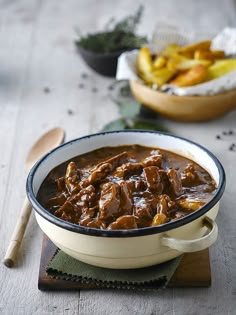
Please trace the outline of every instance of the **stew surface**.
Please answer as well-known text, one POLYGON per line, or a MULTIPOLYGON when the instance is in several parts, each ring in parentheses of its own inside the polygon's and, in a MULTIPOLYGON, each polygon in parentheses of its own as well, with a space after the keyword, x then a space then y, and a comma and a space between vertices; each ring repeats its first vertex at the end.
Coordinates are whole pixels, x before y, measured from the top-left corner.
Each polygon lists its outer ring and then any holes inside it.
POLYGON ((130 146, 106 147, 78 156, 54 168, 48 175, 41 186, 38 193, 38 200, 46 209, 59 218, 79 225, 94 228, 113 230, 118 229, 133 229, 161 225, 173 220, 179 219, 199 209, 213 197, 216 188, 216 184, 207 171, 194 162, 186 158, 165 150, 135 145, 130 146))

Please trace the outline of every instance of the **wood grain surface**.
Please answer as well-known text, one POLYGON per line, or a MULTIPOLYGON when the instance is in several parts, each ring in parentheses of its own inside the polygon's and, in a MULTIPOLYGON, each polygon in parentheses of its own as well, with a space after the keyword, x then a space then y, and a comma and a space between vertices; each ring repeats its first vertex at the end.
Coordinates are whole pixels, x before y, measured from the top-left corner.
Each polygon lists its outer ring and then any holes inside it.
MULTIPOLYGON (((137 1, 83 0, 78 1, 74 0, 61 1, 53 0, 0 0, 0 184, 0 258, 3 258, 21 206, 25 196, 25 182, 27 174, 24 164, 28 150, 39 136, 48 129, 57 126, 65 128, 67 140, 100 130, 104 124, 118 117, 117 107, 109 97, 109 86, 114 80, 101 77, 89 70, 76 53, 73 42, 76 37, 75 27, 79 27, 82 33, 100 30, 112 15, 118 19, 132 12, 138 5, 137 1)), ((218 141, 215 136, 232 128, 236 132, 236 111, 222 118, 208 123, 178 123, 165 120, 166 124, 172 132, 186 137, 207 147, 220 159, 225 168, 227 179, 226 191, 222 199, 220 212, 217 219, 219 227, 219 236, 217 242, 211 249, 212 288, 190 289, 173 288, 157 293, 118 292, 114 290, 82 290, 78 292, 40 292, 37 287, 42 238, 42 234, 32 215, 28 225, 16 268, 8 270, 4 265, 0 265, 0 315, 26 315, 63 314, 96 315, 131 314, 154 315, 158 314, 173 315, 234 315, 236 308, 236 240, 235 225, 236 219, 235 202, 236 152, 229 151, 229 146, 236 141, 235 137, 223 136, 218 141)), ((236 2, 232 0, 177 0, 146 0, 144 18, 138 29, 140 33, 151 35, 157 22, 162 21, 186 28, 190 31, 209 31, 216 32, 226 26, 236 26, 236 2)))

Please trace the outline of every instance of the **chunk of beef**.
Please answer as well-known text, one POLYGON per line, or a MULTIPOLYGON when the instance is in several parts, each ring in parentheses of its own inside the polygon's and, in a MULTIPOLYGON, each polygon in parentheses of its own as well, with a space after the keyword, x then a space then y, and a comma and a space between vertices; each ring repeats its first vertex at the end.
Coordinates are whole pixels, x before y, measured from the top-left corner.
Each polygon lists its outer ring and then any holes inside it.
POLYGON ((54 212, 54 215, 63 219, 64 220, 74 223, 79 223, 79 220, 82 212, 80 208, 73 204, 69 201, 66 201, 59 209, 54 212))
POLYGON ((183 171, 181 175, 182 185, 186 187, 192 187, 196 186, 205 185, 204 190, 205 191, 213 191, 216 187, 216 185, 214 181, 210 176, 210 175, 205 172, 203 174, 201 171, 197 171, 193 164, 191 163, 189 163, 185 169, 183 171))
POLYGON ((155 154, 157 155, 152 155, 145 158, 142 162, 143 163, 141 163, 143 167, 155 166, 160 167, 161 167, 162 163, 162 155, 160 154, 155 154))
POLYGON ((117 220, 110 224, 107 229, 110 230, 127 229, 134 229, 138 228, 136 221, 134 217, 135 216, 129 215, 123 215, 125 216, 120 216, 117 220))
MULTIPOLYGON (((137 192, 137 193, 134 199, 135 199, 135 202, 138 198, 142 198, 146 200, 153 210, 154 211, 153 214, 155 214, 155 210, 159 201, 159 196, 161 196, 157 193, 152 192, 146 189, 145 191, 137 192)), ((136 205, 136 202, 135 203, 136 205)))
POLYGON ((106 185, 104 185, 103 189, 101 192, 101 194, 99 202, 99 219, 109 221, 119 216, 120 212, 119 210, 120 206, 120 188, 118 184, 113 183, 109 183, 106 185))
MULTIPOLYGON (((130 194, 135 194, 141 191, 145 191, 147 187, 146 184, 145 180, 141 178, 138 176, 131 176, 129 179, 125 180, 126 186, 127 184, 128 191, 129 189, 130 194)), ((119 183, 120 185, 123 182, 125 181, 121 180, 119 183)))
POLYGON ((113 175, 117 177, 124 178, 125 178, 134 174, 140 174, 140 173, 142 169, 142 165, 139 163, 129 163, 131 162, 124 164, 117 168, 113 175))
POLYGON ((106 229, 106 226, 104 222, 101 222, 103 221, 97 218, 96 219, 92 219, 91 221, 87 223, 87 227, 95 228, 100 229, 98 228, 102 229, 106 229))
POLYGON ((81 190, 75 195, 74 195, 68 200, 74 204, 80 205, 80 202, 87 206, 88 207, 92 206, 93 202, 96 200, 96 196, 95 189, 93 185, 89 185, 81 190))
POLYGON ((168 216, 168 213, 169 209, 173 207, 174 205, 169 196, 164 194, 159 197, 159 202, 157 206, 157 213, 161 213, 167 216, 168 216))
POLYGON ((195 185, 196 186, 203 183, 200 180, 197 171, 195 169, 194 165, 191 163, 189 163, 185 168, 182 173, 181 176, 182 185, 186 187, 190 187, 195 185))
POLYGON ((94 220, 94 219, 88 216, 87 217, 83 217, 81 216, 79 221, 79 225, 83 226, 87 226, 88 224, 94 220))
POLYGON ((180 196, 183 192, 182 184, 181 179, 180 173, 177 170, 173 169, 169 169, 167 173, 168 178, 171 185, 173 191, 176 196, 180 196))
POLYGON ((138 202, 135 204, 133 214, 134 212, 135 217, 137 217, 137 221, 138 227, 142 227, 149 226, 152 220, 152 208, 150 204, 144 198, 140 198, 138 202))
POLYGON ((119 154, 102 162, 96 165, 92 170, 92 172, 99 168, 102 165, 106 163, 108 163, 112 165, 112 170, 113 170, 124 163, 128 162, 128 154, 127 152, 123 152, 119 154))
POLYGON ((61 177, 55 180, 57 187, 58 192, 62 192, 65 191, 66 187, 65 186, 65 178, 63 177, 61 177))
POLYGON ((66 200, 62 206, 58 209, 56 210, 54 214, 59 217, 62 217, 63 213, 72 216, 74 210, 75 216, 76 221, 78 216, 78 218, 79 218, 83 212, 91 206, 94 202, 96 198, 95 189, 92 185, 91 185, 80 191, 80 192, 66 200))
POLYGON ((125 181, 125 182, 130 193, 132 194, 136 189, 135 187, 136 181, 129 179, 125 181))
POLYGON ((129 184, 125 181, 120 183, 120 207, 124 215, 125 214, 130 214, 132 213, 133 203, 132 194, 129 188, 129 184))
POLYGON ((146 179, 147 186, 149 190, 154 192, 161 193, 163 192, 164 186, 161 180, 161 177, 159 173, 159 168, 155 166, 148 166, 150 167, 145 167, 143 170, 145 181, 146 179))
POLYGON ((75 190, 79 183, 80 179, 80 172, 76 166, 76 165, 73 161, 69 163, 66 170, 65 179, 65 185, 67 189, 70 194, 75 190))
POLYGON ((141 191, 146 190, 146 183, 144 179, 139 178, 135 180, 134 183, 135 183, 134 187, 135 189, 133 190, 137 191, 141 191))
POLYGON ((48 200, 46 204, 46 208, 48 208, 51 212, 55 212, 52 210, 56 209, 64 204, 67 199, 64 193, 62 193, 58 195, 57 196, 52 198, 48 200))
POLYGON ((97 217, 97 212, 98 214, 99 209, 98 205, 93 206, 95 207, 88 208, 84 208, 82 212, 81 219, 83 218, 90 217, 88 218, 93 218, 97 217))
POLYGON ((106 227, 106 225, 102 222, 103 221, 97 218, 93 218, 87 217, 83 218, 81 217, 79 224, 83 226, 86 226, 92 228, 105 229, 106 227))
POLYGON ((95 207, 85 209, 84 207, 82 214, 80 218, 79 224, 83 226, 87 226, 92 227, 99 228, 103 226, 103 227, 106 225, 103 225, 101 220, 98 220, 98 217, 99 209, 98 205, 93 206, 95 207))
POLYGON ((79 184, 81 188, 84 188, 92 184, 92 185, 95 184, 105 178, 112 170, 112 164, 108 163, 103 163, 92 172, 88 177, 83 179, 79 184))

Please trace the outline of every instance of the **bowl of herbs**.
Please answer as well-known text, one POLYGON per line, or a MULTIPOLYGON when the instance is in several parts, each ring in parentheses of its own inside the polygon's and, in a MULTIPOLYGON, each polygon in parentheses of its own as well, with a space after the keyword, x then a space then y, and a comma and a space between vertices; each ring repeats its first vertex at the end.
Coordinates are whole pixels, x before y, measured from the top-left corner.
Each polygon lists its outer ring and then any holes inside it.
POLYGON ((107 24, 104 31, 86 35, 86 36, 79 35, 79 39, 75 41, 76 49, 88 66, 98 73, 105 76, 114 77, 116 73, 117 63, 118 57, 125 51, 139 48, 147 42, 146 38, 135 34, 136 28, 140 21, 143 12, 143 8, 141 5, 134 15, 127 16, 119 22, 115 23, 114 17, 107 24))

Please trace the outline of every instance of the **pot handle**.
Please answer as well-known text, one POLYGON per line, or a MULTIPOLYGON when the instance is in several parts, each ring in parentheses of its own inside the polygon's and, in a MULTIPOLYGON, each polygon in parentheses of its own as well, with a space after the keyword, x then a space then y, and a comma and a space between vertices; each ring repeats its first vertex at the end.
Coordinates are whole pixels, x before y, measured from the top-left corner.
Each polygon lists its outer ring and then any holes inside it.
POLYGON ((179 239, 171 237, 164 235, 161 239, 161 244, 170 248, 184 253, 200 251, 209 247, 216 241, 218 233, 218 227, 216 223, 210 217, 206 216, 203 220, 203 226, 207 226, 210 231, 209 233, 200 238, 192 240, 187 240, 179 239))

